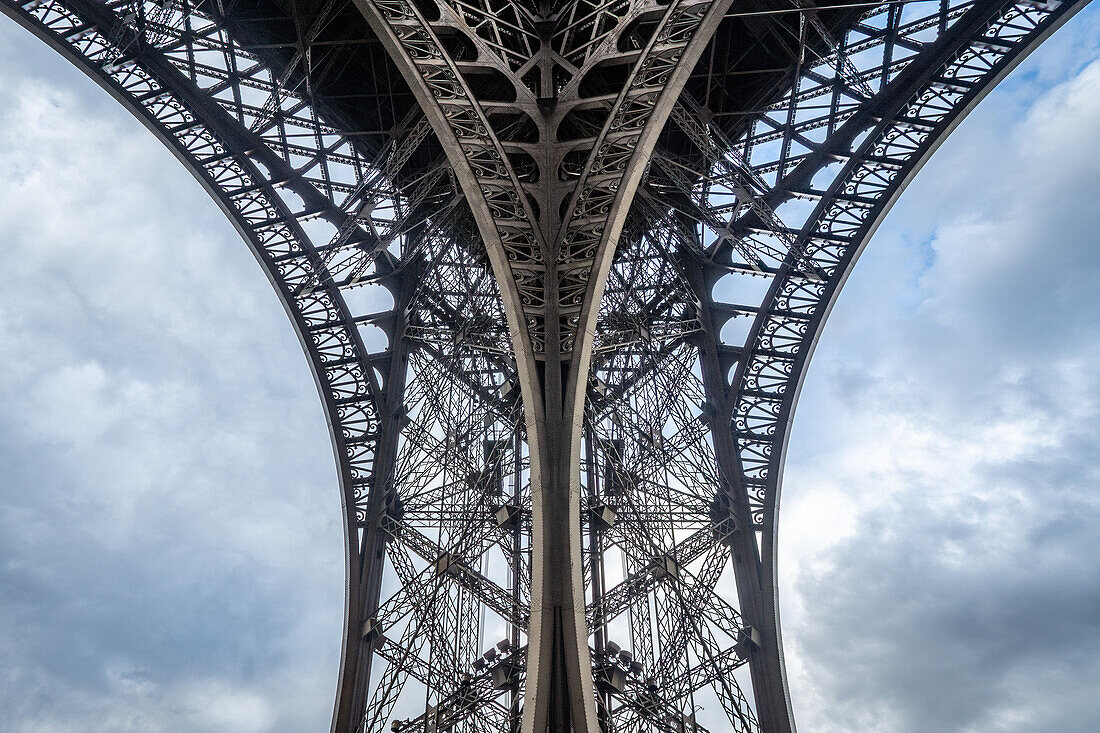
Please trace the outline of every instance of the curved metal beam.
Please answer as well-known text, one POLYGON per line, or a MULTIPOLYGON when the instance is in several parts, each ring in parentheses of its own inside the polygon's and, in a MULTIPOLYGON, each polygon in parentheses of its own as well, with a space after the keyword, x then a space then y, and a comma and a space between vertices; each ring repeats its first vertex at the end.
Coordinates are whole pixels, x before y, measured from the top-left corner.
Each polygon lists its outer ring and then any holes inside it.
POLYGON ((793 730, 781 656, 775 571, 778 494, 790 422, 808 361, 839 290, 879 220, 936 146, 995 83, 1083 3, 951 1, 913 21, 894 3, 863 13, 800 1, 792 8, 729 11, 729 0, 565 2, 545 7, 513 2, 503 9, 473 0, 356 0, 378 37, 334 42, 384 44, 428 119, 408 118, 385 153, 368 161, 345 125, 320 120, 328 101, 312 94, 308 48, 336 12, 331 1, 292 10, 298 43, 282 73, 276 51, 261 58, 235 39, 231 20, 211 7, 129 0, 0 0, 0 8, 72 60, 138 116, 191 170, 245 236, 291 317, 317 380, 339 464, 347 551, 344 650, 332 730, 375 732, 388 723, 437 730, 598 730, 642 726, 706 730, 687 708, 698 692, 710 687, 737 732, 793 730), (786 93, 753 92, 764 113, 724 130, 684 88, 712 38, 751 37, 791 53, 786 93), (726 303, 714 283, 726 272, 771 277, 763 303, 726 303), (392 292, 393 308, 358 314, 344 295, 366 281, 392 292), (414 171, 405 191, 389 192, 410 156, 431 146, 430 126, 447 158, 414 171), (406 683, 424 690, 425 711, 411 720, 394 720, 406 683), (778 213, 792 197, 816 202, 806 223, 789 228, 778 213), (745 345, 722 343, 722 324, 749 313, 754 321, 745 345), (508 629, 508 639, 481 655, 486 612, 508 629), (382 327, 390 346, 371 355, 358 331, 365 324, 382 327), (603 557, 618 552, 627 568, 623 581, 608 588, 603 557), (716 590, 731 556, 739 610, 716 590), (633 657, 608 636, 618 617, 631 627, 633 657), (753 682, 754 710, 732 675, 747 662, 753 682), (504 553, 507 581, 493 570, 492 549, 504 553), (307 94, 286 89, 302 66, 307 94), (593 94, 591 80, 605 74, 611 92, 593 94), (384 198, 395 212, 373 216, 384 198), (329 232, 310 241, 319 220, 329 232), (386 250, 400 240, 401 261, 386 250))
MULTIPOLYGON (((595 732, 598 727, 584 615, 584 589, 581 565, 580 458, 589 367, 602 291, 622 226, 651 151, 681 89, 729 3, 681 0, 667 6, 636 4, 599 47, 611 51, 631 19, 659 11, 659 20, 631 67, 574 188, 569 205, 558 212, 556 191, 542 188, 537 208, 532 206, 480 100, 463 77, 461 62, 445 49, 439 34, 459 30, 477 51, 476 61, 508 78, 511 66, 464 24, 464 18, 446 3, 434 3, 428 11, 404 0, 364 1, 359 5, 415 91, 448 154, 472 208, 503 293, 526 409, 533 481, 533 591, 527 685, 532 703, 524 709, 524 730, 577 728, 595 732), (568 375, 555 363, 571 355, 568 375), (536 356, 547 362, 541 372, 535 365, 536 356), (546 237, 556 232, 552 247, 546 237)), ((536 121, 544 149, 568 149, 551 141, 577 90, 567 86, 562 99, 540 105, 522 78, 512 77, 516 102, 504 106, 536 121)), ((555 171, 565 152, 544 155, 542 175, 555 171)))
MULTIPOLYGON (((894 64, 890 82, 857 110, 843 113, 833 107, 835 131, 798 161, 764 198, 771 208, 798 196, 818 199, 814 211, 795 235, 794 246, 774 277, 737 362, 729 394, 729 423, 736 446, 735 477, 752 498, 754 521, 761 538, 761 583, 771 620, 762 629, 769 637, 764 644, 781 654, 776 560, 779 490, 794 410, 810 359, 835 300, 864 247, 897 198, 938 146, 976 104, 1033 49, 1086 3, 1045 3, 976 2, 952 19, 943 18, 940 36, 910 59, 894 64), (841 166, 827 186, 811 186, 820 171, 839 161, 841 166)), ((714 253, 705 287, 708 292, 732 263, 732 244, 725 244, 714 253)), ((713 318, 719 328, 735 311, 720 302, 713 318)), ((740 221, 742 229, 766 228, 755 211, 740 221)), ((926 26, 911 28, 912 32, 928 31, 926 26)), ((799 134, 792 130, 784 133, 789 139, 799 134)), ((900 20, 892 17, 895 33, 900 20)))
MULTIPOLYGON (((394 433, 383 429, 390 419, 374 364, 328 266, 331 256, 322 255, 304 230, 313 219, 325 219, 341 234, 329 247, 354 248, 370 254, 371 263, 388 286, 395 284, 395 263, 371 232, 365 231, 352 215, 335 204, 287 162, 292 152, 299 155, 305 150, 300 145, 280 156, 272 142, 241 123, 254 113, 239 101, 236 114, 226 109, 234 100, 219 102, 195 83, 197 66, 207 76, 212 70, 198 65, 193 54, 179 54, 180 47, 195 50, 196 42, 165 34, 156 44, 107 5, 89 0, 58 1, 0 2, 0 9, 80 68, 140 120, 178 158, 216 202, 241 234, 275 289, 307 356, 322 402, 338 466, 345 542, 345 612, 341 686, 337 693, 336 717, 352 707, 351 670, 361 656, 362 620, 376 601, 369 598, 371 564, 361 555, 362 531, 378 513, 379 492, 371 490, 378 476, 390 471, 377 460, 392 464, 394 433)), ((211 23, 205 51, 220 46, 227 56, 245 54, 217 35, 221 30, 211 23)), ((315 117, 310 119, 320 139, 323 129, 315 117)))

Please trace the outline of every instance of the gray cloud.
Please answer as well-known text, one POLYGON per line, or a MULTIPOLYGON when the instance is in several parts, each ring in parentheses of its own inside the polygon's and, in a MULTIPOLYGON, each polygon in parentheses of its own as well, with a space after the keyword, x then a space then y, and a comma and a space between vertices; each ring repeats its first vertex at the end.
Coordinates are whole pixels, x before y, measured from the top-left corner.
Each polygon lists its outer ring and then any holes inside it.
POLYGON ((804 729, 820 731, 1087 731, 1100 729, 1100 563, 1095 562, 1100 544, 1100 380, 1094 367, 1100 354, 1100 254, 1095 233, 1100 226, 1094 195, 1100 180, 1100 59, 1096 44, 1100 15, 1087 9, 986 101, 931 161, 873 241, 839 302, 810 371, 791 446, 781 536, 785 632, 797 711, 804 729))
POLYGON ((0 605, 0 702, 6 731, 298 731, 325 726, 331 711, 338 653, 343 580, 339 502, 324 420, 304 357, 264 276, 224 217, 168 152, 81 74, 10 22, 0 22, 0 231, 6 284, 0 296, 0 605))
MULTIPOLYGON (((326 727, 335 677, 343 577, 332 459, 311 378, 275 297, 231 227, 165 150, 74 70, 10 23, 0 22, 0 242, 6 279, 0 302, 0 704, 12 731, 303 731, 326 727)), ((1100 386, 1094 367, 1099 347, 1095 191, 1100 178, 1100 67, 1084 65, 1100 55, 1099 13, 1086 10, 1011 78, 944 147, 903 199, 858 267, 822 341, 799 410, 784 496, 782 552, 785 630, 799 722, 806 731, 1080 731, 1100 729, 1100 597, 1100 492, 1096 491, 1100 386)))

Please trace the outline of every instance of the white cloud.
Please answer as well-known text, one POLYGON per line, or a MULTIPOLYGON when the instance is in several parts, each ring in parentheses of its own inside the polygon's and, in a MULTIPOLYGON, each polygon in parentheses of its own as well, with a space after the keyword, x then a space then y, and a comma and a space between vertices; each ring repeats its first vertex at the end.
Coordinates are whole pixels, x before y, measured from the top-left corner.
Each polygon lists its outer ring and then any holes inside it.
POLYGON ((11 23, 0 23, 0 228, 5 286, 0 293, 0 652, 0 728, 17 731, 299 731, 328 725, 337 670, 343 583, 342 534, 331 450, 313 381, 283 310, 255 261, 229 223, 167 150, 79 72, 11 23))
MULTIPOLYGON (((1067 57, 1054 37, 1049 54, 1042 49, 965 123, 930 162, 870 245, 832 316, 803 391, 786 475, 780 544, 785 637, 797 712, 804 729, 818 731, 1084 731, 1100 727, 1100 706, 1091 692, 1100 676, 1099 571, 1090 560, 1100 542, 1100 475, 1093 462, 1100 449, 1100 380, 1094 367, 1100 352, 1100 251, 1095 247, 1100 215, 1093 202, 1100 179, 1100 61, 1100 55, 1067 57)), ((1087 36, 1100 22, 1088 11, 1064 31, 1087 36)))
MULTIPOLYGON (((327 726, 335 680, 343 574, 331 453, 311 379, 280 307, 251 257, 216 208, 150 135, 47 49, 7 22, 0 23, 0 233, 6 278, 0 302, 0 704, 12 731, 299 731, 327 726)), ((1100 540, 1096 455, 1100 422, 1096 247, 1100 77, 1098 15, 1086 10, 983 106, 918 178, 855 272, 818 351, 799 411, 784 495, 782 558, 787 655, 802 729, 811 731, 1082 730, 1100 727, 1094 687, 1100 676, 1100 573, 1089 560, 1100 540)))

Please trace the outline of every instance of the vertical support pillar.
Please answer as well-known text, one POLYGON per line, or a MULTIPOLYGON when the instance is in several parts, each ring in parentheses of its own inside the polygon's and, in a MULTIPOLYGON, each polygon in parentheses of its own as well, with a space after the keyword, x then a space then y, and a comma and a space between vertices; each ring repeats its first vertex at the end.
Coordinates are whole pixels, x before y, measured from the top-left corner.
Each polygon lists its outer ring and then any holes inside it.
MULTIPOLYGON (((565 420, 565 396, 568 361, 540 361, 541 394, 534 396, 541 404, 542 419, 537 421, 531 440, 532 479, 539 482, 532 487, 533 512, 532 607, 529 642, 527 698, 524 709, 523 731, 541 733, 598 732, 585 614, 583 587, 583 545, 581 536, 579 462, 580 434, 578 426, 565 420)), ((556 343, 556 335, 547 342, 556 343)))
POLYGON ((719 337, 713 317, 711 291, 713 285, 696 262, 686 262, 684 269, 698 300, 698 316, 701 327, 699 342, 699 357, 706 397, 714 409, 711 432, 720 478, 719 499, 728 501, 733 527, 729 540, 741 616, 755 633, 744 644, 748 657, 757 716, 763 733, 793 733, 794 726, 779 642, 777 597, 774 592, 774 565, 763 566, 756 541, 747 492, 740 479, 739 462, 731 426, 733 404, 717 352, 719 337))
MULTIPOLYGON (((436 8, 449 17, 432 21, 410 0, 355 0, 410 85, 454 169, 476 221, 503 299, 524 403, 532 480, 532 598, 522 730, 526 733, 599 733, 584 597, 580 471, 586 390, 603 290, 622 228, 658 137, 690 73, 732 0, 675 0, 668 4, 615 99, 567 205, 559 203, 550 181, 558 174, 556 164, 542 171, 545 197, 534 207, 534 195, 519 180, 485 110, 438 37, 466 21, 443 6, 436 8)), ((477 49, 478 62, 506 73, 503 66, 471 31, 468 37, 477 49)), ((561 117, 551 120, 537 104, 526 107, 549 139, 561 117)), ((544 162, 563 158, 563 149, 550 156, 550 138, 544 162)), ((606 48, 614 53, 616 35, 608 36, 606 48)), ((517 95, 526 88, 516 80, 517 95)))
POLYGON ((408 346, 405 336, 408 308, 415 292, 419 268, 416 262, 409 264, 400 283, 400 291, 395 294, 394 320, 391 330, 391 356, 385 374, 384 400, 373 486, 368 500, 363 537, 357 557, 349 558, 350 576, 348 580, 345 639, 332 726, 333 733, 359 732, 362 721, 358 719, 366 705, 376 640, 374 630, 368 627, 377 610, 380 598, 386 539, 384 524, 400 434, 400 426, 397 417, 403 404, 409 357, 408 346))

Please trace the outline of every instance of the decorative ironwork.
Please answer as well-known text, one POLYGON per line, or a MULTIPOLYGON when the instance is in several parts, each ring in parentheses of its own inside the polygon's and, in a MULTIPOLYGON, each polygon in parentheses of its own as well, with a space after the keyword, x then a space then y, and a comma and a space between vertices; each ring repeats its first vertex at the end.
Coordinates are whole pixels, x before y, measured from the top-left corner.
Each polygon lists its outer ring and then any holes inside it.
POLYGON ((0 0, 0 7, 102 84, 169 146, 227 212, 272 280, 311 361, 339 462, 347 545, 347 608, 333 731, 616 731, 793 731, 780 649, 775 564, 778 497, 785 445, 801 381, 828 311, 873 229, 928 155, 990 88, 1084 2, 937 0, 742 2, 699 0, 161 0, 0 0))

